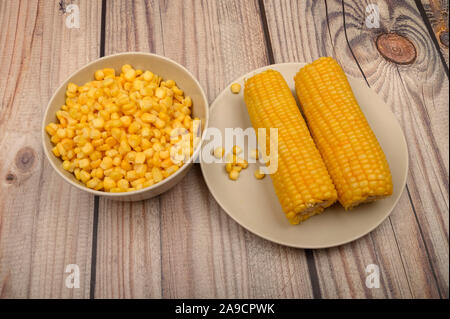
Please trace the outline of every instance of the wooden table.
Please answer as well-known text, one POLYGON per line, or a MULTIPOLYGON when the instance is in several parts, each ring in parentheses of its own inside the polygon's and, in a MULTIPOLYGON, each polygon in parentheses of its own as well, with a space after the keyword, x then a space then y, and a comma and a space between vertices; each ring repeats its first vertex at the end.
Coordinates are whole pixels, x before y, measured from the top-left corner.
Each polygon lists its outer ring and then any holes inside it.
POLYGON ((248 298, 449 298, 449 166, 448 1, 425 0, 419 1, 344 0, 276 1, 266 0, 178 1, 76 0, 72 1, 0 0, 0 151, 0 297, 5 298, 248 298), (349 75, 363 79, 391 106, 405 133, 409 150, 410 168, 406 187, 392 215, 372 233, 352 243, 332 249, 306 250, 288 248, 263 240, 236 224, 219 206, 208 191, 197 164, 175 188, 160 196, 143 202, 122 203, 91 196, 68 185, 52 170, 42 151, 40 133, 43 112, 54 90, 70 74, 88 62, 103 56, 124 51, 155 52, 181 63, 197 76, 211 102, 230 81, 251 70, 268 64, 293 61, 308 62, 321 56, 334 56, 349 75), (411 64, 399 64, 408 52, 397 54, 395 43, 389 48, 397 61, 387 61, 376 47, 376 38, 391 31, 411 40, 417 56, 411 64), (381 288, 367 288, 365 282, 369 263, 380 267, 381 288), (79 265, 80 288, 68 288, 66 267, 70 264, 79 265), (79 7, 79 28, 68 28, 65 21, 74 11, 65 11, 71 2, 79 7), (374 11, 368 5, 377 3, 380 21, 379 27, 368 27, 367 20, 374 11))

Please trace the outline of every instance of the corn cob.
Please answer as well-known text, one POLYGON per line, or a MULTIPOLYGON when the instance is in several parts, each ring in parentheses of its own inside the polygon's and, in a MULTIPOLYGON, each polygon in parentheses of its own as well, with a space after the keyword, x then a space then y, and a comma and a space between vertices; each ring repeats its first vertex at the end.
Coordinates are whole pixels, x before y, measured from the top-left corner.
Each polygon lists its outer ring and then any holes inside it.
MULTIPOLYGON (((279 72, 272 70, 268 70, 254 76, 246 81, 244 91, 244 98, 252 124, 256 132, 261 128, 266 129, 266 145, 269 145, 269 128, 278 128, 278 170, 271 175, 275 191, 285 214, 291 224, 297 224, 310 217, 321 212, 336 201, 337 197, 336 191, 322 159, 314 143, 294 98, 286 82, 279 72)), ((262 142, 258 138, 258 143, 262 142)))
POLYGON ((355 98, 344 72, 337 62, 332 57, 323 57, 300 69, 295 78, 296 91, 304 114, 314 140, 323 158, 337 190, 339 201, 346 210, 364 202, 368 202, 391 195, 393 190, 391 175, 386 158, 377 140, 355 98))

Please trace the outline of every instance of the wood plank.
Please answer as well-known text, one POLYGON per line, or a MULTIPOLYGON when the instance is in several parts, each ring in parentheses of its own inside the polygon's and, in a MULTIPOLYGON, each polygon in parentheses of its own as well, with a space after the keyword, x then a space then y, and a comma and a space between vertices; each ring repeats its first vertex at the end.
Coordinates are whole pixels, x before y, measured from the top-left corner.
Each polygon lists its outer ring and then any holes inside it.
POLYGON ((449 5, 448 0, 420 0, 421 3, 424 9, 426 15, 431 25, 433 31, 437 40, 441 52, 445 60, 448 70, 449 64, 449 28, 448 24, 449 14, 449 5))
MULTIPOLYGON (((150 200, 130 203, 113 201, 101 198, 99 202, 99 216, 97 242, 97 248, 95 298, 162 298, 161 281, 161 239, 160 228, 161 218, 160 199, 157 197, 150 200)), ((157 29, 160 22, 158 2, 151 2, 146 5, 142 2, 115 1, 106 3, 105 44, 105 55, 128 51, 139 51, 161 53, 152 49, 162 47, 159 41, 162 33, 157 29), (156 30, 150 34, 147 29, 147 18, 155 22, 156 30), (149 16, 145 16, 145 12, 149 12, 149 16)))
POLYGON ((98 57, 99 48, 101 1, 77 1, 80 9, 80 29, 70 29, 65 26, 66 15, 60 12, 57 2, 39 1, 0 1, 0 62, 6 75, 0 78, 0 147, 2 151, 0 166, 0 298, 88 298, 90 280, 93 204, 93 197, 68 185, 54 172, 43 154, 41 144, 41 121, 47 104, 54 90, 72 72, 89 61, 98 57), (66 276, 65 269, 67 264, 78 264, 80 272, 80 288, 69 289, 65 285, 66 276))
MULTIPOLYGON (((373 44, 373 30, 364 29, 365 7, 354 2, 346 2, 346 29, 343 23, 343 9, 341 1, 308 1, 300 3, 293 1, 265 2, 265 6, 272 45, 276 62, 300 61, 309 62, 321 56, 333 56, 340 62, 347 74, 364 79, 347 44, 345 30, 354 53, 363 69, 369 83, 385 100, 391 106, 409 137, 410 159, 410 167, 421 165, 411 156, 414 151, 430 158, 433 153, 410 141, 411 137, 431 130, 424 127, 418 128, 411 124, 411 117, 405 118, 405 113, 414 112, 407 108, 398 108, 406 104, 400 102, 397 97, 403 93, 404 99, 414 100, 398 78, 406 68, 392 66, 381 57, 373 44), (367 33, 371 34, 370 40, 363 42, 367 33), (373 69, 367 77, 368 65, 373 69), (411 127, 409 132, 405 126, 411 127)), ((357 298, 374 297, 415 298, 439 297, 439 288, 442 295, 446 295, 445 285, 448 280, 443 272, 438 282, 434 276, 435 266, 431 267, 421 233, 424 228, 430 237, 430 230, 418 225, 414 211, 416 204, 412 205, 406 191, 390 218, 371 234, 356 242, 339 248, 318 251, 314 253, 319 276, 321 290, 324 297, 353 297, 357 298), (371 263, 379 264, 382 277, 382 289, 369 289, 365 287, 365 266, 371 263)), ((448 197, 441 196, 439 206, 429 213, 434 221, 443 228, 438 237, 443 243, 435 242, 437 249, 432 256, 439 259, 439 269, 443 270, 445 265, 445 255, 448 255, 448 225, 439 222, 436 216, 448 214, 448 197), (444 257, 437 256, 442 253, 444 257)), ((433 100, 439 107, 443 121, 434 116, 432 124, 445 128, 445 117, 448 125, 448 109, 445 115, 443 99, 439 97, 433 100)), ((421 61, 433 60, 430 67, 442 75, 442 66, 435 55, 427 58, 421 56, 421 61)), ((387 5, 382 1, 378 1, 381 17, 387 16, 387 5)), ((437 192, 441 194, 446 191, 445 178, 440 178, 437 192)), ((419 202, 433 203, 431 193, 426 191, 419 202)), ((410 178, 407 183, 415 189, 426 181, 415 181, 410 178)), ((435 130, 439 137, 441 147, 445 153, 443 131, 435 130)), ((420 43, 433 53, 433 44, 429 41, 420 43)), ((412 11, 414 23, 421 26, 420 15, 416 20, 417 12, 412 11)), ((433 173, 440 165, 435 162, 430 168, 433 173)), ((415 72, 428 69, 424 62, 415 72)), ((422 37, 427 39, 426 28, 422 37)), ((445 97, 445 87, 440 94, 445 97)))
MULTIPOLYGON (((154 218, 153 223, 161 225, 158 234, 150 232, 150 223, 135 226, 142 227, 141 234, 148 234, 147 238, 141 237, 135 239, 156 246, 160 243, 161 251, 152 255, 155 259, 161 253, 161 284, 162 298, 197 297, 311 297, 312 293, 304 251, 282 247, 263 240, 246 231, 229 218, 210 195, 202 177, 199 166, 195 165, 183 180, 173 189, 157 198, 143 203, 134 203, 126 208, 131 217, 126 219, 113 217, 122 213, 124 204, 100 201, 96 297, 124 295, 127 290, 130 295, 142 297, 138 282, 130 283, 120 279, 130 277, 135 270, 132 262, 108 268, 108 263, 119 264, 123 261, 118 256, 122 243, 116 236, 106 237, 113 228, 122 229, 134 218, 135 206, 144 205, 158 210, 161 219, 154 218), (108 253, 115 258, 101 257, 108 253), (101 288, 108 285, 108 289, 101 288)), ((106 44, 107 53, 130 50, 150 51, 165 55, 184 65, 197 76, 211 103, 227 83, 240 75, 268 63, 257 1, 209 1, 177 2, 155 1, 147 3, 140 1, 116 1, 107 5, 106 44)), ((143 250, 133 249, 134 262, 142 262, 143 250)), ((141 273, 143 281, 148 282, 151 273, 141 273)), ((134 247, 135 242, 131 240, 130 245, 134 247)))

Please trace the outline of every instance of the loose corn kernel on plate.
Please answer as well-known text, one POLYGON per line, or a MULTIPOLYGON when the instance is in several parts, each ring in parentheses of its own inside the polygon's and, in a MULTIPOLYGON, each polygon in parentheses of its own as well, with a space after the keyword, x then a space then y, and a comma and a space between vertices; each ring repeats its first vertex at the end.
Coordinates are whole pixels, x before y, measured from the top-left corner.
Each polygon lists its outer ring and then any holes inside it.
MULTIPOLYGON (((323 248, 341 245, 359 238, 369 233, 388 217, 398 201, 406 183, 408 167, 408 152, 404 135, 393 113, 380 97, 361 80, 347 77, 354 94, 387 159, 392 177, 393 191, 391 196, 370 203, 362 204, 346 211, 340 203, 336 203, 318 215, 313 216, 297 225, 291 224, 283 211, 274 189, 270 175, 260 179, 256 177, 261 164, 249 162, 247 168, 239 171, 238 178, 233 179, 228 176, 230 168, 222 164, 201 162, 201 168, 207 185, 213 196, 225 211, 237 222, 250 231, 268 240, 288 246, 302 248, 323 248)), ((287 63, 267 66, 253 71, 234 81, 220 93, 210 108, 210 127, 218 128, 224 136, 225 128, 239 128, 246 129, 252 126, 244 99, 245 81, 255 75, 269 69, 278 71, 284 77, 298 104, 295 88, 294 77, 305 63, 287 63), (235 83, 240 84, 241 90, 237 93, 230 86, 235 83)), ((247 145, 238 145, 244 150, 240 155, 247 160, 255 156, 254 145, 248 148, 251 154, 247 154, 247 145)), ((233 153, 232 149, 219 150, 224 156, 233 153)), ((210 141, 206 139, 205 146, 210 141)))
POLYGON ((71 76, 58 89, 49 104, 43 123, 43 140, 45 152, 53 166, 67 181, 81 189, 99 195, 119 200, 141 200, 155 196, 167 190, 182 178, 200 149, 202 131, 207 126, 208 116, 208 104, 204 93, 195 78, 182 66, 166 58, 152 54, 132 52, 114 55, 102 58, 92 62, 71 76), (184 150, 184 160, 174 160, 179 152, 184 150))

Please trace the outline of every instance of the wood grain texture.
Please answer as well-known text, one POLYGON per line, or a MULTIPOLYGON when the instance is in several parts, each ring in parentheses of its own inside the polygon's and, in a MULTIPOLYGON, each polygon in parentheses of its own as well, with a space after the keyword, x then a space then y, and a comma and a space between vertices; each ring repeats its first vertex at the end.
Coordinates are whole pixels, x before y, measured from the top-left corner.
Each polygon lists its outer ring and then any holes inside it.
MULTIPOLYGON (((203 180, 199 166, 195 165, 183 180, 173 189, 157 198, 141 203, 125 204, 100 201, 96 292, 94 297, 125 296, 144 297, 142 282, 152 282, 153 296, 159 296, 157 292, 160 284, 160 295, 165 298, 187 297, 191 298, 220 297, 230 298, 261 297, 312 297, 312 290, 304 251, 279 246, 263 240, 246 231, 229 218, 219 207, 210 194, 203 180), (150 223, 134 223, 135 211, 143 211, 153 209, 157 212, 150 223), (129 223, 136 225, 141 235, 131 239, 127 232, 123 237, 109 235, 116 229, 130 229, 129 223), (136 270, 135 263, 144 263, 144 256, 161 261, 161 268, 136 270), (149 254, 144 248, 134 248, 141 241, 156 249, 149 254), (134 250, 128 249, 125 263, 122 254, 124 240, 134 250), (142 277, 141 282, 123 280, 134 276, 137 270, 142 277), (151 223, 160 224, 159 232, 151 230, 151 223), (159 272, 160 282, 149 280, 159 272), (116 216, 124 214, 130 217, 124 218, 116 216)), ((106 53, 134 50, 147 51, 165 55, 184 65, 197 76, 210 101, 233 79, 268 62, 259 12, 258 3, 251 1, 186 1, 182 2, 166 1, 115 1, 107 4, 106 39, 106 53)))
POLYGON ((421 0, 424 10, 433 30, 435 36, 437 40, 442 54, 445 60, 448 70, 449 64, 449 28, 448 24, 449 18, 449 5, 448 0, 421 0))
POLYGON ((65 16, 60 12, 56 1, 0 1, 0 62, 4 76, 0 77, 0 148, 2 152, 0 164, 0 298, 87 298, 89 294, 91 255, 93 197, 79 191, 65 183, 53 170, 45 158, 41 146, 41 121, 47 104, 54 90, 70 73, 98 56, 100 16, 100 1, 79 1, 80 13, 80 29, 69 29, 65 27, 65 16), (70 289, 65 286, 67 264, 78 264, 80 271, 80 289, 70 289))
POLYGON ((271 40, 276 62, 299 61, 309 62, 321 56, 333 56, 340 62, 347 74, 364 79, 378 92, 391 107, 402 125, 408 140, 410 156, 410 176, 408 180, 408 188, 389 219, 372 233, 361 240, 342 247, 314 252, 323 297, 347 297, 362 298, 369 297, 420 298, 448 296, 448 83, 441 63, 416 8, 408 5, 400 6, 398 2, 377 1, 380 10, 381 26, 380 30, 366 29, 365 24, 367 3, 352 1, 327 1, 307 1, 299 3, 295 1, 266 1, 265 6, 271 40), (416 44, 419 54, 415 64, 408 66, 397 66, 383 59, 375 47, 376 36, 381 33, 397 31, 407 36, 416 44), (379 264, 383 280, 381 289, 366 289, 365 284, 365 266, 370 263, 379 264), (418 186, 427 185, 426 189, 418 186))

